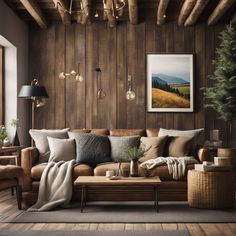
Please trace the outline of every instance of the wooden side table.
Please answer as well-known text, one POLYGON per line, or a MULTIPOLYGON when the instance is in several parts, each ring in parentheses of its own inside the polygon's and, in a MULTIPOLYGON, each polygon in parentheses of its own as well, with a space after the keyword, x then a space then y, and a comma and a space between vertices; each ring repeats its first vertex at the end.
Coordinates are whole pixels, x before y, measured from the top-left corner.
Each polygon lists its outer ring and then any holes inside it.
POLYGON ((235 194, 234 189, 234 175, 233 171, 216 171, 206 172, 194 170, 188 170, 188 202, 190 206, 198 208, 209 208, 213 209, 222 208, 230 208, 234 207, 235 194))
POLYGON ((4 147, 0 148, 0 155, 0 161, 1 159, 4 160, 8 160, 8 161, 12 159, 15 159, 15 163, 17 166, 21 166, 21 150, 25 148, 27 146, 10 146, 8 147, 4 147), (14 155, 15 153, 18 155, 14 155), (12 157, 11 157, 12 155, 14 156, 12 157), (5 156, 3 157, 1 157, 1 156, 5 156))

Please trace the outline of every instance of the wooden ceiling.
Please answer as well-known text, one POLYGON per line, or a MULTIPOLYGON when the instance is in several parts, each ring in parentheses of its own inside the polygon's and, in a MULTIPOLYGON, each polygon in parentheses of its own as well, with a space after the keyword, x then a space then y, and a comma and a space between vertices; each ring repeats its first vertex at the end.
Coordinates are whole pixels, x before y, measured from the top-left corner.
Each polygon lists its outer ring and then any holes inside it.
MULTIPOLYGON (((64 24, 69 24, 74 21, 81 24, 87 24, 97 20, 107 20, 110 27, 115 27, 119 21, 129 20, 133 24, 137 24, 144 20, 155 20, 159 26, 160 25, 170 21, 176 21, 181 26, 191 26, 200 22, 207 22, 208 25, 212 25, 221 22, 227 23, 231 22, 236 23, 236 0, 124 0, 126 3, 121 16, 117 19, 112 14, 112 0, 73 0, 73 10, 80 10, 80 14, 76 13, 70 14, 62 9, 65 8, 69 9, 70 0, 4 0, 7 5, 22 19, 26 21, 36 21, 41 28, 47 28, 51 21, 59 20, 64 24), (94 16, 97 11, 99 18, 94 16), (84 7, 81 11, 81 9, 81 1, 84 7)), ((113 0, 116 1, 123 1, 121 0, 113 0)))

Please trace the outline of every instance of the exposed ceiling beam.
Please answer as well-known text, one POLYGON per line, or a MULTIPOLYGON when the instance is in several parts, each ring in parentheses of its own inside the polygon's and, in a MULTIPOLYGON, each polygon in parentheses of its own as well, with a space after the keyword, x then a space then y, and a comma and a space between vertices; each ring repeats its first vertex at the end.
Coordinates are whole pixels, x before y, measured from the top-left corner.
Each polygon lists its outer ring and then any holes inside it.
POLYGON ((82 24, 91 23, 90 14, 90 0, 81 0, 81 12, 78 14, 77 18, 77 22, 82 24))
POLYGON ((131 24, 137 24, 138 22, 138 5, 137 0, 128 0, 129 12, 129 17, 131 24))
POLYGON ((180 14, 178 20, 178 25, 181 25, 179 26, 183 25, 187 18, 191 12, 195 5, 197 0, 185 0, 185 1, 181 9, 180 14))
POLYGON ((165 23, 166 15, 166 10, 168 6, 169 2, 169 0, 160 0, 158 7, 157 14, 157 25, 161 25, 165 23))
POLYGON ((41 28, 46 29, 47 27, 47 22, 40 8, 35 0, 20 0, 20 1, 26 9, 35 20, 41 28))
POLYGON ((200 15, 204 9, 207 4, 209 0, 198 0, 191 13, 188 17, 184 24, 184 26, 190 26, 196 23, 197 20, 200 15))
POLYGON ((64 0, 53 0, 53 1, 55 5, 55 9, 56 7, 59 13, 63 24, 69 24, 71 23, 71 19, 70 14, 66 11, 65 10, 65 9, 69 9, 68 3, 64 0))
POLYGON ((216 23, 224 14, 236 1, 236 0, 221 0, 208 19, 207 23, 209 24, 207 25, 212 25, 216 23))
POLYGON ((109 27, 115 27, 117 23, 116 21, 116 17, 113 14, 113 10, 112 12, 113 6, 113 1, 111 0, 104 0, 104 16, 105 20, 106 18, 108 19, 108 23, 109 27))
POLYGON ((236 24, 236 11, 231 20, 231 23, 236 24))

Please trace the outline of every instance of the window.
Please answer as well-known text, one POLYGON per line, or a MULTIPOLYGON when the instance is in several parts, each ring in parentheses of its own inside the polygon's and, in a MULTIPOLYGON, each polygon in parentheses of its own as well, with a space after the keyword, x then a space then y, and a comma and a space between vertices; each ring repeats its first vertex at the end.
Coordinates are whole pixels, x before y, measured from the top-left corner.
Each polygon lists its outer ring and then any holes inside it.
POLYGON ((3 124, 4 122, 4 49, 0 44, 0 124, 3 124))

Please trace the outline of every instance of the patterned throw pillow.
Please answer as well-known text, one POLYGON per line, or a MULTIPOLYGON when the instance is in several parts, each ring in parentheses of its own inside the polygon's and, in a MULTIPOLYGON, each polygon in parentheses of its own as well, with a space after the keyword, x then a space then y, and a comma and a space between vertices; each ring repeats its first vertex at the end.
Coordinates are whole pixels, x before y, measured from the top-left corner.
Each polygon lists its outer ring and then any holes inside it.
POLYGON ((107 136, 98 135, 87 133, 80 133, 68 132, 69 138, 74 139, 75 139, 76 145, 76 162, 79 163, 87 164, 93 168, 100 163, 111 162, 110 153, 110 144, 109 140, 107 136))

